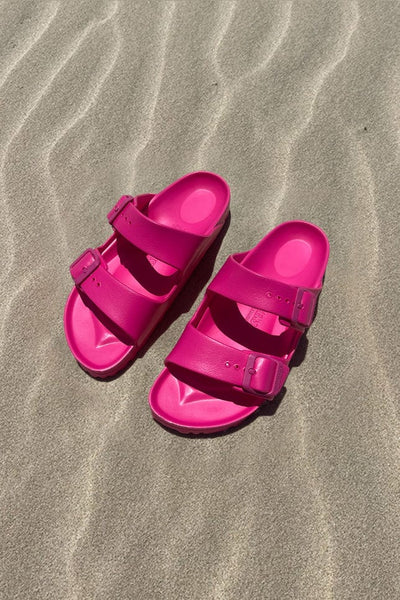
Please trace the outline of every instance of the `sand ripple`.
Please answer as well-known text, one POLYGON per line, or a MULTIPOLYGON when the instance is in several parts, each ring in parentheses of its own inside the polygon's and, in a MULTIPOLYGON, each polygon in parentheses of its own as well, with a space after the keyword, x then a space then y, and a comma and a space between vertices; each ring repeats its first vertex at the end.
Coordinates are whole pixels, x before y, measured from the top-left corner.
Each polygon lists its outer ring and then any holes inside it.
POLYGON ((399 510, 399 348, 398 297, 400 224, 398 122, 400 8, 395 3, 331 2, 126 2, 24 2, 4 2, 0 8, 0 200, 2 208, 0 281, 1 447, 1 501, 2 597, 24 599, 276 599, 392 599, 398 596, 399 510), (308 334, 309 346, 302 364, 292 369, 285 396, 274 416, 264 411, 244 428, 221 437, 192 439, 171 434, 151 421, 146 395, 189 315, 183 312, 122 377, 107 383, 92 380, 75 365, 64 339, 61 314, 71 285, 67 266, 83 248, 101 243, 110 230, 105 215, 119 194, 155 191, 194 168, 216 170, 227 178, 232 188, 232 222, 216 259, 215 270, 229 253, 249 249, 277 222, 297 218, 311 220, 325 228, 331 241, 332 255, 315 324, 308 334))

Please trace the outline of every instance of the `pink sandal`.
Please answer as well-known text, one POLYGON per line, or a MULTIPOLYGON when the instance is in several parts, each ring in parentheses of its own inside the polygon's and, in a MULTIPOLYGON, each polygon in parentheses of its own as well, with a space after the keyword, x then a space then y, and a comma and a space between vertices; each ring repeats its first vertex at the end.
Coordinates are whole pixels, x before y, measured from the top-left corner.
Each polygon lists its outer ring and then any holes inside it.
POLYGON ((289 363, 303 333, 312 323, 318 296, 321 290, 329 253, 329 244, 325 233, 315 225, 301 221, 290 221, 277 226, 249 252, 230 256, 209 286, 204 299, 174 348, 165 361, 166 366, 154 383, 149 396, 149 402, 154 418, 164 425, 184 433, 208 433, 221 431, 238 424, 256 411, 265 400, 272 400, 282 388, 289 372, 289 363))
POLYGON ((113 235, 98 249, 88 249, 71 265, 70 270, 75 283, 66 304, 64 316, 65 335, 72 353, 81 366, 92 376, 104 378, 114 375, 131 361, 162 317, 220 231, 228 215, 230 193, 228 184, 217 174, 206 172, 197 172, 186 175, 155 195, 148 194, 135 197, 122 196, 107 218, 114 229, 113 235))

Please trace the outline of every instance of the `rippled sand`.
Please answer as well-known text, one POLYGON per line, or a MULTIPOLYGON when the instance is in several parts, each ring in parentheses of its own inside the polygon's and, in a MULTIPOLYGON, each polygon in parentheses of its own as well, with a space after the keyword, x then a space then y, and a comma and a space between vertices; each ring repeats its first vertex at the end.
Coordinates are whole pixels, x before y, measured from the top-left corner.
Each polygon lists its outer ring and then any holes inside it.
POLYGON ((398 598, 399 518, 399 242, 400 8, 396 2, 251 2, 5 1, 0 6, 0 218, 1 488, 2 599, 206 600, 210 599, 387 600, 398 598), (292 218, 308 219, 325 228, 331 242, 331 258, 315 324, 279 404, 267 407, 243 427, 224 436, 191 438, 171 434, 153 421, 147 406, 148 389, 199 300, 198 295, 229 253, 249 249, 277 223, 292 218), (167 324, 156 332, 142 357, 122 376, 109 383, 92 380, 76 366, 63 337, 62 310, 71 285, 67 266, 84 248, 101 243, 109 233, 105 214, 121 194, 156 191, 186 172, 204 168, 222 173, 232 188, 232 221, 218 252, 212 251, 170 313, 167 324))

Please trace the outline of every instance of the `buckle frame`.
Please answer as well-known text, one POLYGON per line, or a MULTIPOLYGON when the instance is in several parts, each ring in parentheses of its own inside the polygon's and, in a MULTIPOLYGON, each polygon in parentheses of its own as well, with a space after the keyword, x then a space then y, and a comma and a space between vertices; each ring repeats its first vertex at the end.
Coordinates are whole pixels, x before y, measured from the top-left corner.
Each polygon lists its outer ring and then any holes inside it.
POLYGON ((316 294, 314 289, 303 287, 299 287, 297 291, 294 305, 292 315, 291 322, 297 327, 302 329, 307 328, 311 325, 314 312, 318 295, 316 294), (312 295, 312 300, 309 304, 307 314, 303 317, 303 321, 300 322, 299 319, 300 311, 303 310, 303 298, 305 293, 312 295))
POLYGON ((116 218, 118 216, 128 203, 135 199, 134 198, 134 197, 129 195, 125 195, 120 197, 120 198, 114 206, 112 210, 108 213, 107 217, 110 224, 112 224, 116 218))
POLYGON ((260 392, 252 387, 251 382, 252 376, 256 374, 256 370, 254 367, 257 359, 266 359, 266 357, 261 355, 253 354, 249 354, 245 368, 242 382, 242 386, 243 390, 249 393, 265 398, 274 394, 275 394, 275 390, 280 367, 280 362, 271 357, 268 357, 268 361, 274 364, 275 368, 272 380, 271 387, 268 391, 264 392, 260 392))
POLYGON ((70 269, 71 274, 77 286, 81 285, 101 264, 100 255, 98 251, 91 248, 86 250, 71 264, 70 269), (84 261, 88 254, 90 255, 93 260, 90 264, 85 264, 79 269, 80 263, 84 261), (77 269, 77 273, 73 272, 77 269))

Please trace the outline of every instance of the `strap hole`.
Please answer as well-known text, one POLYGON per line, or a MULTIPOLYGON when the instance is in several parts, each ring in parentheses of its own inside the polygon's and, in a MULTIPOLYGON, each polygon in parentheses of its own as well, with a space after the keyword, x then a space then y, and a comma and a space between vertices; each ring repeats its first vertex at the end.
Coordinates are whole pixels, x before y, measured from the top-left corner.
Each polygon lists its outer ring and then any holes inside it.
POLYGON ((303 304, 298 304, 297 307, 299 309, 303 309, 303 304))
POLYGON ((235 364, 234 367, 236 370, 239 369, 239 365, 237 364, 235 364))
POLYGON ((282 300, 282 297, 279 295, 277 295, 277 300, 280 301, 282 300))
POLYGON ((98 281, 96 285, 98 286, 96 287, 98 287, 102 286, 101 285, 100 281, 99 283, 98 281))
POLYGON ((230 367, 231 366, 229 361, 226 361, 225 364, 226 367, 230 367))
POLYGON ((266 297, 270 297, 268 298, 272 297, 272 294, 269 290, 266 295, 268 296, 266 297))
POLYGON ((285 302, 288 304, 290 303, 290 299, 286 298, 285 302))
POLYGON ((95 281, 95 277, 92 277, 92 281, 95 281))

